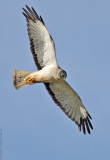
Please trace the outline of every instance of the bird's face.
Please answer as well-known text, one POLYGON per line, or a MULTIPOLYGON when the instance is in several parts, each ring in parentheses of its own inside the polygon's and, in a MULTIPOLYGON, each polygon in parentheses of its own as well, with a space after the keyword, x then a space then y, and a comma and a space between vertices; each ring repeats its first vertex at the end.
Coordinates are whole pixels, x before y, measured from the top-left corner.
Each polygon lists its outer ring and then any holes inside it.
POLYGON ((59 74, 60 79, 64 79, 68 76, 67 75, 66 71, 62 70, 61 70, 59 74))

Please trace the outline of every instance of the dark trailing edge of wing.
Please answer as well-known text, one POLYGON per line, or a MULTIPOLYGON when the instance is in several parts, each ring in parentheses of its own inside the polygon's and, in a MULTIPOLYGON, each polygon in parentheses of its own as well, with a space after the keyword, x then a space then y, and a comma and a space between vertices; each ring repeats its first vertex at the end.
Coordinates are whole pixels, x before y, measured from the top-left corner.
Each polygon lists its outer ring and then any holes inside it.
MULTIPOLYGON (((93 129, 93 127, 90 121, 90 119, 92 119, 90 115, 89 114, 88 112, 88 117, 84 119, 83 120, 81 116, 80 120, 80 124, 77 124, 77 122, 75 122, 78 126, 80 132, 82 127, 82 129, 84 134, 86 134, 86 130, 87 128, 88 133, 91 134, 90 129, 90 128, 93 129), (85 128, 86 125, 86 129, 85 128)), ((51 91, 50 84, 48 83, 44 83, 45 86, 48 91, 48 92, 52 98, 55 103, 65 112, 64 108, 63 108, 61 103, 56 99, 55 95, 52 90, 51 91)), ((70 116, 69 118, 71 118, 70 116)))
POLYGON ((33 39, 30 39, 30 48, 34 59, 35 63, 37 66, 38 70, 41 70, 42 68, 38 62, 37 54, 35 54, 35 48, 34 50, 35 47, 34 46, 33 39))
POLYGON ((56 99, 55 95, 52 91, 49 85, 49 83, 44 83, 45 86, 48 91, 48 92, 56 104, 62 108, 62 106, 60 102, 56 99))

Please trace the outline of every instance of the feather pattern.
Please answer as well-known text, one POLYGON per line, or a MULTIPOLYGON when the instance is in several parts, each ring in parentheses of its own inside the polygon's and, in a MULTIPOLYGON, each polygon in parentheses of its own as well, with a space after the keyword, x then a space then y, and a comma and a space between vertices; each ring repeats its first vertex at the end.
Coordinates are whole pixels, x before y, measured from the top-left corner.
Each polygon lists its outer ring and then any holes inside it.
POLYGON ((39 17, 37 13, 32 6, 31 10, 26 4, 26 8, 27 9, 23 8, 23 14, 26 18, 27 22, 27 27, 30 43, 30 48, 36 65, 38 69, 39 70, 49 65, 54 65, 58 66, 57 65, 55 50, 55 46, 52 38, 47 29, 43 20, 41 16, 39 17))
POLYGON ((87 128, 87 130, 90 135, 90 128, 93 129, 93 127, 90 121, 91 117, 87 111, 82 103, 81 99, 80 98, 77 93, 73 90, 65 80, 63 80, 59 81, 50 83, 45 83, 45 86, 53 100, 64 112, 64 113, 78 125, 79 130, 80 132, 82 127, 82 129, 84 134, 86 134, 86 130, 87 128), (86 127, 86 129, 84 128, 86 127))
MULTIPOLYGON (((54 75, 51 83, 49 80, 48 83, 44 83, 48 81, 42 81, 44 84, 49 93, 53 100, 63 111, 66 115, 78 125, 79 131, 81 131, 82 130, 85 135, 86 133, 86 129, 89 134, 91 134, 90 129, 93 129, 90 119, 92 119, 90 115, 85 108, 80 98, 77 93, 73 90, 65 80, 57 80, 56 76, 59 68, 57 64, 56 56, 55 51, 55 45, 53 39, 49 33, 41 16, 40 17, 32 6, 31 10, 26 4, 26 8, 27 9, 23 8, 23 14, 25 17, 27 21, 27 27, 30 43, 30 48, 36 65, 39 71, 40 69, 41 71, 41 72, 45 70, 47 72, 45 73, 50 73, 48 76, 49 79, 52 75, 54 75), (53 66, 54 70, 51 70, 53 66), (45 69, 50 69, 48 70, 45 69)), ((15 77, 14 82, 15 86, 17 81, 17 80, 15 77)), ((18 75, 18 82, 20 78, 18 75)))

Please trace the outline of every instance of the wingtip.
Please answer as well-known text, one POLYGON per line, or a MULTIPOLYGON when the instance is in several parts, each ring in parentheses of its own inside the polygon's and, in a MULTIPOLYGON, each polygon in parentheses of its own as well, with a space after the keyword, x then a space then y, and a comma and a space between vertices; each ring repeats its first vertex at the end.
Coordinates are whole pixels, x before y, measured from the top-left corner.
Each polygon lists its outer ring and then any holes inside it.
POLYGON ((81 125, 78 125, 78 128, 81 133, 81 125))
POLYGON ((31 10, 28 5, 25 5, 25 7, 26 7, 28 11, 32 11, 31 10))
POLYGON ((81 132, 82 129, 84 135, 86 135, 86 131, 89 133, 87 134, 91 134, 90 128, 91 129, 93 130, 93 127, 90 121, 89 116, 85 119, 84 120, 81 116, 80 121, 80 123, 78 124, 76 123, 78 126, 79 131, 81 132))
POLYGON ((29 9, 29 7, 26 3, 25 7, 28 9, 29 9))
POLYGON ((87 113, 89 118, 92 120, 92 118, 89 113, 87 113))

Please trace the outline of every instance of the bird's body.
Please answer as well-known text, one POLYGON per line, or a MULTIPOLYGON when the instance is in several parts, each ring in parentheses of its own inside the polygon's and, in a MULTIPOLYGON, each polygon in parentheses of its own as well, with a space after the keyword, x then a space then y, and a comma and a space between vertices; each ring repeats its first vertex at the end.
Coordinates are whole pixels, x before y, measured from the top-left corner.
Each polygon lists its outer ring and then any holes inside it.
POLYGON ((14 86, 17 90, 18 89, 37 83, 44 83, 45 86, 51 96, 53 100, 64 112, 67 116, 73 120, 77 124, 80 131, 81 131, 81 127, 83 129, 83 133, 85 134, 87 128, 87 130, 90 135, 90 128, 93 129, 92 125, 90 121, 91 117, 85 108, 79 96, 78 95, 70 86, 65 80, 67 73, 62 69, 58 66, 56 58, 55 47, 53 40, 47 29, 41 15, 40 18, 32 6, 32 10, 27 6, 26 5, 27 10, 23 8, 24 11, 23 14, 26 18, 27 22, 27 26, 30 43, 30 48, 36 65, 38 69, 39 70, 34 72, 32 71, 26 71, 16 70, 14 71, 13 80, 14 86), (86 129, 85 128, 86 125, 86 129))
POLYGON ((28 84, 28 80, 29 80, 33 79, 34 83, 42 83, 53 82, 57 80, 62 80, 62 79, 59 75, 59 73, 63 70, 59 68, 54 66, 47 66, 49 67, 44 67, 43 69, 33 73, 29 76, 24 79, 28 84))

